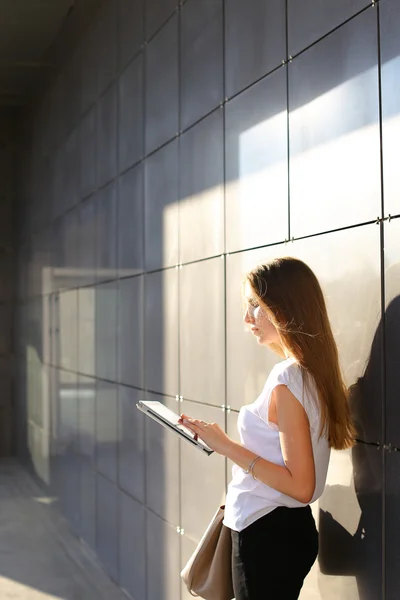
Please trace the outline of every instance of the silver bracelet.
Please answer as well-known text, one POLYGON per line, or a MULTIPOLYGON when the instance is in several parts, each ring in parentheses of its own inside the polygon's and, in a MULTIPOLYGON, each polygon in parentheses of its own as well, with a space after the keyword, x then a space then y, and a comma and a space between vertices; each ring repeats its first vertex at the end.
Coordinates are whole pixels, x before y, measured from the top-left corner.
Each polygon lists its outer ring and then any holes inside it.
POLYGON ((259 459, 262 459, 260 458, 262 457, 258 456, 253 463, 253 464, 250 471, 253 479, 255 480, 257 479, 254 475, 254 469, 255 465, 259 459))
POLYGON ((245 471, 244 469, 244 473, 246 474, 250 474, 251 473, 254 479, 253 470, 255 463, 262 457, 258 456, 257 457, 256 456, 245 471))

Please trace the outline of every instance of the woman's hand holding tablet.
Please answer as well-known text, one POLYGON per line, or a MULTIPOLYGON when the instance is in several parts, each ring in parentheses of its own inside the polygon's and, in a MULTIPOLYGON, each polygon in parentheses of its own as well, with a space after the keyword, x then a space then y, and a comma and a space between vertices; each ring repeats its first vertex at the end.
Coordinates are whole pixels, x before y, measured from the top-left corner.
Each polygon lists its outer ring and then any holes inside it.
POLYGON ((205 444, 202 440, 196 439, 196 437, 190 430, 180 423, 181 419, 180 415, 175 413, 160 402, 154 401, 139 401, 137 404, 137 408, 145 414, 163 426, 181 437, 193 445, 207 455, 211 455, 214 451, 205 444))

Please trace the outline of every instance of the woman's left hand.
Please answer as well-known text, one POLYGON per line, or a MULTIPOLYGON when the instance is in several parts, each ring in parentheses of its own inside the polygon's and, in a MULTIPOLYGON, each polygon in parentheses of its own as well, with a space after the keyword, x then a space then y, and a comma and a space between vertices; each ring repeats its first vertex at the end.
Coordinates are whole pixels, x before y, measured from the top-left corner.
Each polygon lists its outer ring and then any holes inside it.
POLYGON ((219 454, 225 455, 228 448, 232 441, 219 425, 215 423, 210 423, 200 420, 192 419, 186 415, 182 414, 179 422, 189 429, 195 436, 200 438, 212 449, 219 454))

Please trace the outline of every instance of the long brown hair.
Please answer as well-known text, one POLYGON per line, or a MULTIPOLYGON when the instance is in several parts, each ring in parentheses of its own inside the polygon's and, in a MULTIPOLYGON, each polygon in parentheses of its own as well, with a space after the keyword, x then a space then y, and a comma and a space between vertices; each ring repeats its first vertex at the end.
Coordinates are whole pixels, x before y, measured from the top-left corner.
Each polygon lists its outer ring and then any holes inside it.
POLYGON ((324 297, 319 283, 313 271, 303 262, 294 258, 286 257, 275 259, 265 264, 260 265, 248 273, 246 278, 261 306, 266 310, 279 333, 282 345, 295 359, 302 369, 306 386, 310 384, 310 375, 314 379, 318 394, 321 412, 321 435, 326 432, 330 446, 338 450, 352 447, 354 443, 355 429, 351 419, 348 398, 348 392, 341 373, 337 349, 328 316, 324 297))

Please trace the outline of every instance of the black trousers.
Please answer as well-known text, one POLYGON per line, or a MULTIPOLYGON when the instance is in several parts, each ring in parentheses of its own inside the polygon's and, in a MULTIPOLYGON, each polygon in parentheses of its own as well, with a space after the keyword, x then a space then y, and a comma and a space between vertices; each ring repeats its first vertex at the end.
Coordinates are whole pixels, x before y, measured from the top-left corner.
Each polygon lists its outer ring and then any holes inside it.
POLYGON ((296 600, 300 593, 304 579, 310 570, 318 554, 318 534, 310 506, 297 508, 278 507, 240 532, 232 531, 232 563, 235 600, 296 600))

